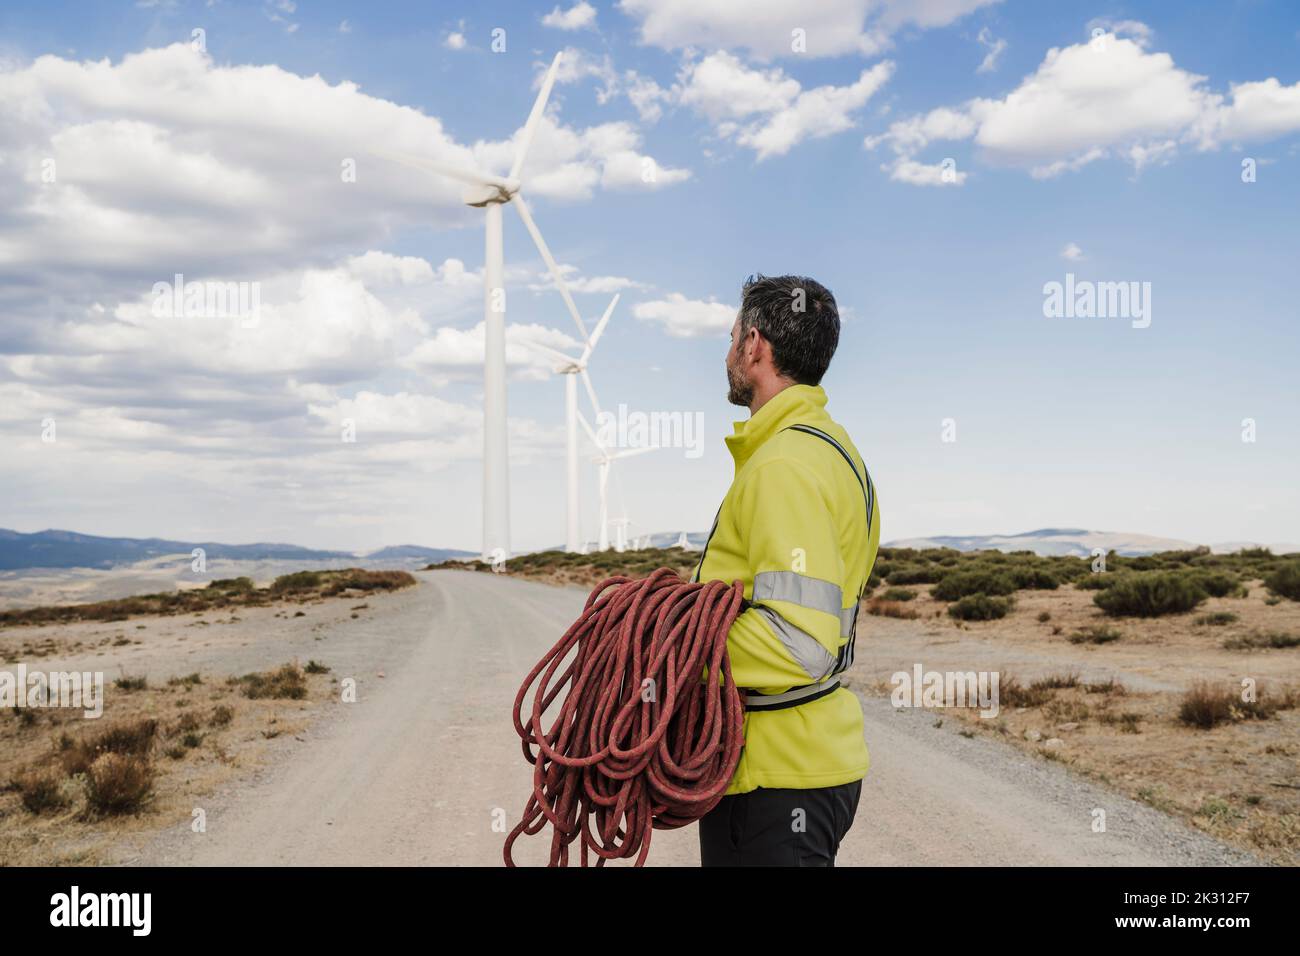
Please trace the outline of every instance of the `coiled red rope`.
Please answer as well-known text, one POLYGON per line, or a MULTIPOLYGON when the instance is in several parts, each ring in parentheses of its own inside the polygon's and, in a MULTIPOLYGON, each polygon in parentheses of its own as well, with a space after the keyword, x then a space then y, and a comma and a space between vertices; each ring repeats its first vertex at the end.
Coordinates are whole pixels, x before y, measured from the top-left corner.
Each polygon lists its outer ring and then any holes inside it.
POLYGON ((653 829, 672 829, 693 823, 718 804, 735 771, 743 742, 743 707, 726 652, 726 636, 743 603, 741 582, 684 583, 671 569, 661 568, 642 580, 615 575, 593 589, 581 615, 527 676, 516 697, 513 715, 525 758, 534 765, 533 788, 520 822, 506 838, 503 853, 506 866, 513 866, 512 847, 520 835, 533 835, 552 824, 550 866, 568 866, 570 844, 580 838, 582 866, 594 852, 597 867, 609 860, 636 857, 635 866, 645 864, 653 829), (562 693, 564 698, 548 730, 543 730, 543 714, 562 693), (536 683, 530 707, 524 701, 536 683))

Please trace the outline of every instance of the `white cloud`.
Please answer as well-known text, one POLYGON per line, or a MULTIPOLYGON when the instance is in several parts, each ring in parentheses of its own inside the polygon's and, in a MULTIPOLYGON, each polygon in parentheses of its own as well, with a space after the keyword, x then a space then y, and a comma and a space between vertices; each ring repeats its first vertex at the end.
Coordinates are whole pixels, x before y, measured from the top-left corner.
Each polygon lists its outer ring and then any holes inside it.
POLYGON ((861 73, 856 83, 841 87, 828 85, 804 91, 799 82, 777 68, 763 70, 747 67, 736 57, 722 50, 684 68, 679 85, 678 100, 713 121, 718 134, 754 150, 759 160, 786 154, 803 139, 827 137, 853 126, 853 115, 886 83, 893 71, 893 62, 884 61, 861 73))
POLYGON ((1128 19, 1116 19, 1105 17, 1098 17, 1088 22, 1087 27, 1090 36, 1097 38, 1099 33, 1127 37, 1131 39, 1144 48, 1149 45, 1155 32, 1146 24, 1140 21, 1128 19))
POLYGON ((1225 105, 1221 99, 1200 119, 1194 132, 1198 144, 1203 148, 1212 148, 1223 142, 1240 142, 1269 139, 1300 131, 1300 82, 1284 87, 1275 77, 1260 81, 1231 84, 1231 101, 1225 105))
POLYGON ((665 89, 652 79, 640 76, 636 71, 630 70, 626 74, 626 92, 629 100, 643 122, 652 123, 657 122, 663 115, 663 103, 672 101, 672 94, 670 90, 665 89))
MULTIPOLYGON (((631 189, 654 190, 690 179, 691 170, 663 165, 641 151, 641 136, 633 124, 623 121, 600 124, 580 131, 558 125, 549 113, 542 117, 535 132, 521 176, 529 193, 539 193, 562 199, 576 200, 589 198, 597 187, 616 190, 631 189)), ((476 163, 482 167, 506 170, 516 154, 514 138, 509 141, 475 144, 476 163)))
POLYGON ((596 25, 597 10, 585 0, 580 0, 566 11, 557 6, 540 21, 545 26, 567 31, 573 31, 583 29, 594 29, 596 25))
POLYGON ((910 25, 923 28, 941 27, 994 0, 816 0, 748 0, 744 4, 731 0, 620 0, 619 8, 639 22, 642 42, 667 49, 744 49, 761 58, 795 55, 792 31, 803 29, 807 48, 796 55, 820 57, 853 54, 873 55, 887 47, 894 32, 910 25))
POLYGON ((737 307, 718 302, 712 298, 706 301, 689 299, 680 293, 669 293, 666 298, 638 303, 633 310, 634 317, 639 320, 659 324, 670 336, 686 338, 697 337, 715 337, 725 335, 730 331, 737 314, 737 307))
MULTIPOLYGON (((617 276, 592 276, 580 275, 576 266, 561 263, 558 268, 571 292, 584 293, 599 293, 608 294, 632 289, 643 290, 649 287, 646 283, 640 282, 627 277, 617 276)), ((536 282, 530 284, 529 288, 534 291, 550 291, 556 289, 549 272, 538 273, 536 282)))
POLYGON ((467 47, 467 41, 465 35, 456 31, 452 31, 447 34, 443 41, 443 46, 448 49, 456 51, 462 50, 467 47))
POLYGON ((999 60, 1007 45, 1007 40, 1000 38, 994 38, 989 29, 986 27, 981 29, 977 37, 978 42, 985 47, 988 51, 976 70, 977 73, 986 73, 995 71, 999 60))
POLYGON ((865 138, 868 150, 887 142, 900 157, 910 160, 934 141, 972 139, 985 161, 1027 169, 1035 178, 1050 178, 1112 156, 1126 159, 1137 170, 1172 161, 1181 143, 1209 150, 1228 143, 1267 139, 1300 131, 1300 83, 1283 87, 1276 78, 1233 85, 1227 98, 1210 90, 1206 78, 1178 68, 1169 54, 1145 49, 1149 34, 1130 22, 1126 27, 1137 39, 1107 33, 1080 44, 1049 50, 1039 68, 1003 99, 977 99, 892 123, 886 133, 865 138))
MULTIPOLYGON (((444 382, 456 379, 477 379, 481 377, 485 355, 484 324, 480 322, 471 328, 465 329, 444 326, 437 329, 432 337, 420 342, 401 362, 402 366, 434 375, 435 379, 444 382)), ((512 323, 506 326, 506 352, 507 370, 514 378, 536 380, 546 379, 556 362, 526 347, 522 342, 533 342, 560 350, 580 351, 580 343, 568 335, 551 328, 535 324, 512 323)))
MULTIPOLYGON (((68 275, 103 274, 112 282, 153 280, 179 270, 205 271, 242 278, 329 260, 344 251, 374 245, 394 230, 413 225, 447 228, 478 220, 461 202, 457 182, 400 167, 370 155, 372 148, 417 154, 465 167, 479 163, 504 173, 514 157, 514 138, 463 145, 447 134, 438 118, 365 94, 354 84, 300 76, 275 66, 221 66, 183 43, 127 56, 118 63, 43 56, 26 65, 0 63, 0 161, 11 174, 0 188, 0 213, 7 223, 0 235, 0 273, 21 276, 26 285, 47 275, 52 286, 70 295, 87 283, 68 283, 68 275), (54 182, 43 182, 47 159, 53 161, 54 182)), ((600 188, 658 188, 684 180, 689 172, 656 163, 660 175, 651 183, 626 175, 631 163, 649 160, 631 123, 583 129, 565 126, 554 107, 545 117, 528 158, 528 186, 531 196, 582 200, 600 188)), ((519 122, 526 116, 527 102, 519 102, 519 122)))
POLYGON ((1068 261, 1081 261, 1084 257, 1083 251, 1075 242, 1069 242, 1060 252, 1061 257, 1068 261))
POLYGON ((801 87, 798 81, 788 76, 780 69, 760 70, 746 67, 737 56, 719 51, 688 68, 679 101, 714 121, 747 117, 755 113, 772 113, 787 107, 800 93, 801 87))

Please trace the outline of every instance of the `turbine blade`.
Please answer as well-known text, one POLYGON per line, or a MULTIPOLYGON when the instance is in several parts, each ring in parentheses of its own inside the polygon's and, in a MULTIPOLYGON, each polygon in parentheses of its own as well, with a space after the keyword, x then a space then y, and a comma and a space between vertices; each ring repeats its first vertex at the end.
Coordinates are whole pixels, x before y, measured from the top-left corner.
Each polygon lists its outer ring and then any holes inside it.
POLYGON ((521 193, 516 192, 512 199, 517 210, 545 263, 572 317, 580 330, 584 340, 589 339, 589 334, 559 269, 535 222, 521 193))
POLYGON ((653 445, 617 451, 611 454, 612 458, 617 459, 631 457, 647 453, 653 451, 659 450, 659 446, 653 445))
POLYGON ((448 165, 423 157, 395 151, 373 150, 371 155, 411 168, 451 178, 472 185, 487 185, 507 188, 507 181, 500 177, 474 170, 448 165))
POLYGON ((509 175, 510 179, 517 179, 524 163, 526 155, 552 89, 562 56, 562 51, 556 54, 543 82, 525 125, 509 175))
POLYGON ((578 410, 577 416, 580 423, 593 443, 601 453, 607 458, 604 447, 600 442, 598 437, 582 413, 578 410))
POLYGON ((594 411, 599 415, 601 411, 600 405, 593 386, 585 366, 580 366, 580 373, 583 383, 593 407, 594 411))
POLYGON ((588 343, 582 354, 581 363, 585 364, 592 353, 605 329, 620 298, 620 294, 615 294, 609 305, 596 326, 588 343))
POLYGON ((515 343, 553 359, 563 362, 568 365, 577 364, 573 358, 555 349, 527 339, 516 339, 515 343))

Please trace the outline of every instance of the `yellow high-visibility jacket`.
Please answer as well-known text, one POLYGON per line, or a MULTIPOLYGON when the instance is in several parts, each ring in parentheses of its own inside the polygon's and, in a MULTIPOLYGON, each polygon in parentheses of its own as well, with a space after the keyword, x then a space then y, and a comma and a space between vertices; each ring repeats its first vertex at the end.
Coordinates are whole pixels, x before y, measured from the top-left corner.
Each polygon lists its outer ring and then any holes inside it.
MULTIPOLYGON (((737 423, 726 441, 735 461, 735 478, 723 501, 695 578, 702 580, 742 581, 751 606, 736 618, 726 641, 737 686, 767 695, 826 680, 835 668, 840 649, 847 643, 860 591, 876 558, 880 529, 879 510, 866 468, 846 432, 825 412, 827 397, 821 386, 793 385, 776 394, 747 421, 737 423), (788 428, 795 424, 815 427, 835 439, 851 458, 857 476, 835 446, 817 436, 788 428), (874 504, 869 528, 863 484, 874 504)), ((761 787, 805 789, 833 786, 864 778, 869 765, 860 704, 853 692, 841 687, 826 695, 785 709, 746 711, 744 750, 727 794, 744 793, 761 787)))

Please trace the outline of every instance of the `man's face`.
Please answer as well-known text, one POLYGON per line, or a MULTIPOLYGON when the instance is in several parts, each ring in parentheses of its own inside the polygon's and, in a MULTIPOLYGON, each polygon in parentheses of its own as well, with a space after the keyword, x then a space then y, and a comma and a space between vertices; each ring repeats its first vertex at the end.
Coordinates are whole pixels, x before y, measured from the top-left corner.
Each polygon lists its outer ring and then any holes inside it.
POLYGON ((751 404, 755 388, 745 369, 744 356, 744 338, 741 333, 740 321, 737 317, 731 332, 731 343, 726 359, 726 369, 729 389, 727 399, 731 404, 747 407, 751 404))

